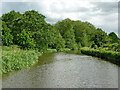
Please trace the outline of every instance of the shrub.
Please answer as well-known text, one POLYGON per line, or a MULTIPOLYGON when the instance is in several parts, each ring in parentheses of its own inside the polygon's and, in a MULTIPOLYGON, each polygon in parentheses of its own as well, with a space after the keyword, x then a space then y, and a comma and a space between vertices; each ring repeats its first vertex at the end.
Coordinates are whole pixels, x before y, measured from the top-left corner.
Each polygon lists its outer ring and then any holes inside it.
POLYGON ((108 51, 100 49, 101 50, 96 49, 86 48, 81 48, 81 53, 89 55, 95 56, 106 59, 107 60, 118 65, 120 65, 120 52, 110 51, 108 51))
POLYGON ((57 52, 57 50, 55 49, 47 49, 47 52, 57 52))
POLYGON ((72 49, 66 48, 62 48, 58 50, 62 52, 63 51, 70 51, 72 49))

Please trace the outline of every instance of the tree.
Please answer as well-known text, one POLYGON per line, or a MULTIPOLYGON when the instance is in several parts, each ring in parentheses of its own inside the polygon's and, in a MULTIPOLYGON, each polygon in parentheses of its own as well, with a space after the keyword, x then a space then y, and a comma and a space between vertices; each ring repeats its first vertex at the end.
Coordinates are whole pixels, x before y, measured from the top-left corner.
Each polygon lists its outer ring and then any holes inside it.
POLYGON ((116 34, 113 32, 112 31, 109 35, 110 40, 111 38, 111 43, 118 43, 120 41, 116 34))
POLYGON ((108 34, 103 31, 101 30, 103 29, 97 28, 96 32, 95 33, 92 38, 93 42, 94 40, 95 45, 99 46, 97 47, 102 47, 103 44, 105 44, 109 43, 109 39, 107 35, 108 34))
POLYGON ((12 30, 11 28, 13 27, 13 21, 21 16, 23 14, 18 13, 20 12, 15 12, 15 10, 13 10, 8 13, 2 15, 2 21, 4 21, 9 29, 12 30))
MULTIPOLYGON (((18 13, 20 12, 15 12, 13 9, 11 12, 4 14, 3 14, 1 19, 3 23, 2 28, 2 37, 3 45, 7 45, 8 46, 14 44, 21 46, 21 48, 36 49, 37 49, 42 52, 46 51, 49 48, 56 49, 58 50, 62 48, 76 49, 80 49, 82 47, 95 47, 93 48, 101 47, 105 44, 117 43, 118 44, 120 44, 120 41, 116 34, 113 32, 111 32, 108 36, 102 29, 98 28, 96 29, 91 23, 87 22, 83 22, 79 20, 75 21, 71 20, 68 18, 64 20, 60 21, 59 21, 54 25, 48 24, 45 20, 46 17, 43 15, 34 10, 28 11, 27 11, 23 14, 18 13)), ((115 47, 117 47, 120 45, 116 46, 116 44, 114 46, 115 47)))
POLYGON ((65 41, 66 48, 75 49, 77 49, 77 44, 76 43, 75 36, 72 24, 72 21, 71 20, 67 18, 68 19, 62 20, 62 21, 55 24, 54 26, 56 30, 58 30, 65 41))
POLYGON ((11 31, 7 26, 5 23, 5 22, 2 21, 2 41, 3 45, 4 45, 8 46, 13 44, 13 37, 11 33, 11 31))
POLYGON ((45 16, 41 14, 40 15, 37 11, 31 10, 32 11, 27 11, 21 16, 15 19, 14 19, 13 23, 14 22, 12 30, 13 34, 15 38, 14 37, 14 43, 16 43, 17 45, 18 40, 16 38, 17 38, 17 34, 22 32, 24 29, 27 33, 28 31, 34 40, 35 48, 37 48, 40 50, 38 51, 43 51, 47 49, 48 45, 48 40, 47 36, 49 31, 49 25, 45 22, 44 18, 45 20, 45 16))
POLYGON ((81 43, 81 46, 84 47, 90 46, 92 41, 91 42, 91 37, 94 31, 95 31, 95 27, 91 24, 88 22, 82 22, 78 20, 77 21, 73 21, 73 27, 75 34, 75 38, 77 43, 81 43))
POLYGON ((56 29, 52 26, 52 28, 50 30, 51 34, 49 36, 50 42, 48 46, 50 47, 48 48, 53 48, 58 50, 62 48, 65 48, 65 41, 58 30, 54 30, 56 29))
POLYGON ((21 48, 25 49, 25 48, 29 49, 33 49, 35 47, 34 40, 31 36, 30 33, 25 31, 25 29, 23 30, 22 31, 20 34, 17 34, 18 38, 17 41, 18 39, 18 45, 22 47, 21 48))

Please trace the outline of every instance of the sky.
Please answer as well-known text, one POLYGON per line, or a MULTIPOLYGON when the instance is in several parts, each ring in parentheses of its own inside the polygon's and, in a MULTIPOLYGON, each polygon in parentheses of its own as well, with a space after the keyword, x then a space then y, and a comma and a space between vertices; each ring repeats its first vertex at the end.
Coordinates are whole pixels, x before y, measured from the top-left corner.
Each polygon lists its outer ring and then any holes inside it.
POLYGON ((100 28, 104 31, 109 34, 111 32, 115 32, 118 36, 118 0, 105 0, 107 1, 101 0, 97 0, 97 2, 94 0, 75 0, 2 0, 2 14, 0 13, 1 16, 3 14, 9 12, 12 10, 18 11, 22 13, 29 10, 35 10, 42 14, 46 16, 46 21, 51 24, 55 24, 55 23, 64 19, 69 18, 72 20, 76 20, 87 21, 93 24, 96 28, 100 28))

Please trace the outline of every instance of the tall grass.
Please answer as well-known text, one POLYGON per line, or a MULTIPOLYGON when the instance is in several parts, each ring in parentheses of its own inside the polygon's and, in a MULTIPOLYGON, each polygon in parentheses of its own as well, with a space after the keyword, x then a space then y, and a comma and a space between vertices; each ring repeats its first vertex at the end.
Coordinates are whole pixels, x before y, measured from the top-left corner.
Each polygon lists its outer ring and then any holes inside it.
POLYGON ((97 49, 85 48, 81 48, 81 53, 85 54, 99 57, 109 61, 120 66, 120 52, 113 51, 109 51, 101 49, 97 49))
POLYGON ((25 67, 28 67, 35 64, 38 60, 38 56, 41 55, 40 53, 35 51, 36 50, 24 50, 14 47, 9 47, 3 46, 2 49, 2 71, 1 69, 2 73, 6 73, 10 71, 17 70, 21 69, 25 67))

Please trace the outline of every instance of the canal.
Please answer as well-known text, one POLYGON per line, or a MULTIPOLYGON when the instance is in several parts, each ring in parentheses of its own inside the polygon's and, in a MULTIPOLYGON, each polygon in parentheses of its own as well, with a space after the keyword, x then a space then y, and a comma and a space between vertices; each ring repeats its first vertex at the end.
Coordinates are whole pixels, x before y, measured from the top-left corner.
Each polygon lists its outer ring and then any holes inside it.
POLYGON ((117 66, 113 64, 102 60, 95 57, 84 55, 71 54, 60 52, 56 53, 51 53, 45 54, 39 57, 39 63, 29 68, 24 69, 17 71, 13 71, 9 73, 5 74, 3 74, 2 83, 2 87, 5 88, 118 88, 118 66, 117 66))

